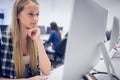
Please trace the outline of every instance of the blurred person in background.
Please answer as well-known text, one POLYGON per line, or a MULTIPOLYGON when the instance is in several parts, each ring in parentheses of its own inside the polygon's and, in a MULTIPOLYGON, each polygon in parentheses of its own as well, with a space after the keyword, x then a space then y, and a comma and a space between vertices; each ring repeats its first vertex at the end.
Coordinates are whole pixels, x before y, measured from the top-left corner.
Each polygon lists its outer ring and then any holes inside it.
POLYGON ((59 28, 56 23, 57 22, 51 22, 50 25, 50 34, 48 39, 47 41, 46 39, 44 44, 52 44, 52 48, 54 51, 56 47, 59 42, 60 42, 61 38, 61 34, 59 28))

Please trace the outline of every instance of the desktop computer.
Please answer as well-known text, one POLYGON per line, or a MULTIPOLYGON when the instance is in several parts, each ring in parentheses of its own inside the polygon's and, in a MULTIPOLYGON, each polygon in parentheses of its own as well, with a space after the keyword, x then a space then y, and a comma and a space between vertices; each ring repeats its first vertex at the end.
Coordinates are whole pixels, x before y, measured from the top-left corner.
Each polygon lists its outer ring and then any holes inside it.
POLYGON ((92 67, 96 64, 100 57, 101 52, 99 46, 100 43, 104 41, 106 29, 107 17, 108 12, 102 7, 92 0, 75 0, 72 16, 71 25, 68 37, 66 49, 65 58, 63 74, 63 79, 61 80, 82 80, 82 76, 84 75, 91 70, 92 67))
POLYGON ((110 44, 109 51, 111 51, 115 46, 117 39, 118 41, 119 31, 119 19, 116 17, 114 17, 113 22, 112 30, 111 31, 110 44))

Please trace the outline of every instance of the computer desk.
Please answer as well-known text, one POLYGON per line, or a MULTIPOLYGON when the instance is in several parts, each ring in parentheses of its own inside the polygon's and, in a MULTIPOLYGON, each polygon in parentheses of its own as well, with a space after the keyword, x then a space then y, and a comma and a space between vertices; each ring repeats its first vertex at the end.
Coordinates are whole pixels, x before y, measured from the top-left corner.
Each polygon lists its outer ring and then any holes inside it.
MULTIPOLYGON (((51 71, 48 77, 48 80, 62 80, 63 71, 64 69, 64 65, 61 66, 51 71)), ((119 70, 120 64, 120 58, 116 59, 113 59, 111 60, 115 71, 118 78, 120 78, 120 68, 119 70)), ((97 65, 93 67, 94 69, 100 72, 107 72, 103 59, 102 61, 101 59, 97 65)), ((102 77, 105 77, 103 76, 97 76, 98 80, 99 79, 102 77)), ((91 70, 90 73, 91 73, 95 71, 91 70)), ((89 80, 91 80, 93 79, 90 79, 88 76, 89 80)))
MULTIPOLYGON (((48 78, 49 76, 48 80, 62 80, 63 71, 64 69, 64 65, 63 65, 59 67, 58 67, 50 72, 50 76, 49 74, 48 78)), ((111 61, 112 63, 117 76, 118 77, 120 78, 120 68, 119 70, 120 64, 120 58, 111 58, 111 61)), ((104 60, 102 59, 101 58, 98 62, 98 64, 97 64, 92 68, 98 71, 105 72, 107 72, 107 70, 105 66, 104 60)), ((107 48, 108 48, 109 44, 109 42, 105 43, 107 48)), ((90 73, 95 71, 93 70, 91 70, 90 73)), ((100 75, 98 78, 101 77, 100 75)))
POLYGON ((64 65, 62 65, 56 68, 57 69, 52 70, 48 76, 48 80, 62 80, 63 71, 64 67, 64 65))
MULTIPOLYGON (((50 72, 50 75, 47 76, 49 77, 48 80, 62 80, 63 71, 64 69, 64 65, 61 66, 55 69, 50 72)), ((117 77, 119 77, 120 79, 120 69, 117 67, 120 67, 120 58, 111 58, 114 52, 113 50, 113 52, 109 54, 109 55, 111 59, 112 64, 113 64, 114 69, 117 75, 117 77)), ((101 59, 98 61, 98 63, 92 68, 98 71, 105 72, 107 72, 107 70, 103 59, 101 59)), ((48 39, 49 35, 50 34, 44 34, 46 35, 41 35, 41 39, 44 40, 48 39)), ((108 51, 109 48, 108 45, 109 47, 109 41, 108 41, 104 43, 106 44, 105 45, 108 51)), ((89 71, 91 72, 95 71, 93 70, 89 71)), ((100 57, 102 58, 102 56, 100 57)))
POLYGON ((42 40, 47 40, 49 38, 49 34, 43 34, 41 35, 40 36, 42 40))

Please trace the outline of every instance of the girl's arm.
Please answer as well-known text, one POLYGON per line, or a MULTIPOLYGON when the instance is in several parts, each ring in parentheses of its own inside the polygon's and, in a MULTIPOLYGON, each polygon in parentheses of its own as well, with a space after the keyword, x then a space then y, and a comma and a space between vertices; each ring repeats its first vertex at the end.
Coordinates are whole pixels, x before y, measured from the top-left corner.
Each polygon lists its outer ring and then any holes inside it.
POLYGON ((28 78, 15 79, 2 78, 0 78, 0 80, 48 80, 48 78, 47 77, 35 76, 34 77, 28 78))
POLYGON ((42 72, 47 75, 48 74, 50 73, 51 68, 51 64, 49 59, 46 53, 42 42, 40 38, 39 39, 37 43, 38 49, 39 61, 39 65, 41 66, 39 66, 42 72))
POLYGON ((50 73, 51 68, 51 64, 49 59, 46 53, 42 42, 40 36, 40 29, 38 28, 31 28, 33 29, 29 29, 28 32, 27 32, 29 37, 36 42, 38 49, 39 63, 40 71, 41 69, 42 73, 44 73, 46 75, 50 73))

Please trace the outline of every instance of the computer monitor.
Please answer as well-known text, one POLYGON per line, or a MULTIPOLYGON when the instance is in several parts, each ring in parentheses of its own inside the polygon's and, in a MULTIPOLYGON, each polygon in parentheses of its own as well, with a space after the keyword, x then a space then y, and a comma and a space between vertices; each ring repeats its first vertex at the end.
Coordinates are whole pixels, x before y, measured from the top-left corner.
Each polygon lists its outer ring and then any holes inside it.
POLYGON ((37 26, 40 28, 41 34, 42 35, 46 34, 45 26, 37 26))
POLYGON ((49 34, 50 32, 50 27, 47 27, 47 32, 45 33, 49 34))
POLYGON ((119 19, 116 17, 114 17, 113 22, 113 24, 111 32, 110 44, 109 51, 111 51, 115 46, 117 39, 118 41, 119 31, 119 19))
POLYGON ((65 58, 63 74, 63 79, 61 80, 81 80, 83 75, 90 71, 92 67, 96 64, 100 56, 100 52, 99 47, 98 48, 99 43, 104 41, 106 29, 107 17, 108 12, 103 8, 95 2, 93 1, 95 0, 75 0, 74 5, 72 17, 70 30, 69 31, 68 39, 66 49, 65 58))

